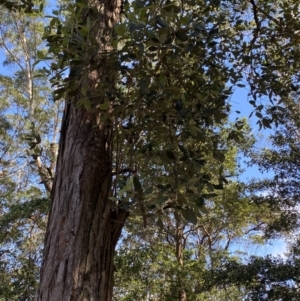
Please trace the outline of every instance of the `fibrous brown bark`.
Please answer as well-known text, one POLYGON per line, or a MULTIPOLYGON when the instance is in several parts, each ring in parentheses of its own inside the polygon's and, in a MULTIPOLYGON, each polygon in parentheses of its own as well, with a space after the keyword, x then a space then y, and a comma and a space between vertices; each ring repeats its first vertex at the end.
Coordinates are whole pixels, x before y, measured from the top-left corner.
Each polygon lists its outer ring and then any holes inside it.
MULTIPOLYGON (((95 91, 105 72, 105 59, 100 53, 104 46, 99 43, 99 69, 87 74, 87 78, 83 78, 80 84, 92 95, 91 101, 93 106, 91 110, 86 110, 81 107, 77 109, 76 100, 70 98, 66 104, 62 126, 55 180, 52 190, 52 203, 46 235, 40 285, 37 295, 37 301, 67 301, 71 300, 102 301, 108 301, 112 299, 113 277, 113 256, 116 245, 128 213, 114 207, 110 198, 112 179, 112 138, 113 132, 112 123, 108 121, 101 125, 100 118, 100 112, 94 104, 103 102, 101 97, 97 99, 95 91)), ((94 18, 98 18, 95 23, 97 27, 93 31, 94 36, 98 41, 103 34, 107 40, 114 23, 118 17, 120 6, 118 1, 100 0, 102 1, 89 3, 94 8, 92 12, 94 18), (95 7, 99 13, 95 16, 95 7)))

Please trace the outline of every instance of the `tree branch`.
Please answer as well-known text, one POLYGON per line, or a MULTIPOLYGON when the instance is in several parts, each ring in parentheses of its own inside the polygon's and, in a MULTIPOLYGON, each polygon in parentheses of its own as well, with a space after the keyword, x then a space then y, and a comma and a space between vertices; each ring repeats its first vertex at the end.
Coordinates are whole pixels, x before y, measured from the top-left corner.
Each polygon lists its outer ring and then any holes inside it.
POLYGON ((257 22, 257 11, 261 12, 262 14, 272 21, 278 26, 282 28, 283 28, 283 24, 279 21, 273 17, 268 13, 260 7, 256 5, 255 1, 253 0, 248 0, 248 2, 250 2, 252 4, 254 13, 254 17, 256 24, 257 22))

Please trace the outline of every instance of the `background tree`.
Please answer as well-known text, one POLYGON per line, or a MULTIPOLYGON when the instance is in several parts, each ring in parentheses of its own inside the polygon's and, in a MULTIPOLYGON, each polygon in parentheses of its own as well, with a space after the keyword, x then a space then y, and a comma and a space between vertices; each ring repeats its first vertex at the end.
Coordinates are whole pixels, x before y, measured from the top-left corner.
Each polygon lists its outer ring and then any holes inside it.
POLYGON ((42 35, 44 31, 44 21, 38 14, 29 16, 23 12, 2 10, 0 20, 0 45, 4 60, 3 65, 7 71, 0 75, 0 87, 1 91, 0 106, 0 229, 0 275, 0 300, 33 300, 38 282, 41 257, 47 215, 49 208, 49 196, 56 158, 58 133, 60 121, 61 107, 60 103, 53 104, 51 91, 48 81, 48 72, 38 64, 38 53, 45 51, 42 41, 42 35))
MULTIPOLYGON (((117 250, 116 263, 117 271, 116 275, 114 300, 235 300, 239 300, 245 296, 245 291, 234 286, 205 290, 206 275, 219 270, 222 265, 230 259, 242 262, 236 246, 233 252, 232 245, 242 240, 257 242, 256 236, 272 218, 272 214, 267 207, 259 207, 249 198, 245 197, 244 186, 235 180, 239 175, 236 144, 226 139, 229 131, 228 127, 221 130, 226 146, 224 166, 224 172, 228 177, 228 184, 221 190, 208 191, 201 196, 206 199, 207 206, 200 205, 200 212, 196 216, 186 207, 179 210, 168 206, 164 213, 162 207, 156 208, 153 216, 147 216, 147 228, 142 228, 142 218, 137 218, 135 213, 128 220, 124 235, 117 250)), ((212 174, 217 174, 218 162, 211 158, 209 162, 209 169, 212 174)), ((155 196, 153 192, 147 196, 147 202, 153 205, 155 196)), ((159 178, 158 174, 149 176, 153 178, 159 178)), ((244 140, 243 145, 252 145, 244 140)), ((247 138, 251 137, 248 132, 247 138)))
POLYGON ((260 150, 251 150, 250 155, 252 158, 251 164, 257 164, 262 172, 270 172, 274 175, 269 179, 262 181, 252 181, 249 190, 252 194, 256 194, 255 201, 259 204, 265 203, 272 209, 278 208, 280 213, 275 220, 266 230, 266 235, 270 237, 283 235, 288 236, 297 233, 299 225, 298 204, 299 206, 298 191, 299 169, 299 124, 298 119, 299 111, 297 98, 292 98, 285 104, 286 110, 281 113, 281 118, 285 120, 284 124, 274 130, 269 137, 269 145, 260 150), (261 196, 264 191, 265 197, 261 196))
POLYGON ((268 222, 263 229, 264 236, 268 239, 272 238, 276 238, 286 242, 289 247, 286 253, 286 258, 268 256, 265 258, 252 258, 247 265, 238 265, 236 266, 229 264, 223 271, 233 270, 233 277, 228 279, 235 285, 245 286, 248 292, 248 300, 299 300, 299 277, 298 272, 299 258, 299 254, 298 250, 299 246, 298 236, 299 226, 299 215, 298 211, 299 201, 298 197, 299 163, 299 142, 298 131, 299 127, 298 116, 298 104, 297 93, 293 93, 290 98, 285 103, 285 109, 280 114, 285 123, 276 128, 269 137, 269 142, 270 146, 259 150, 255 149, 251 149, 250 154, 252 158, 252 164, 257 164, 263 172, 271 172, 273 176, 262 181, 257 180, 253 180, 248 187, 248 194, 255 203, 259 206, 266 206, 278 214, 273 214, 273 219, 268 222))

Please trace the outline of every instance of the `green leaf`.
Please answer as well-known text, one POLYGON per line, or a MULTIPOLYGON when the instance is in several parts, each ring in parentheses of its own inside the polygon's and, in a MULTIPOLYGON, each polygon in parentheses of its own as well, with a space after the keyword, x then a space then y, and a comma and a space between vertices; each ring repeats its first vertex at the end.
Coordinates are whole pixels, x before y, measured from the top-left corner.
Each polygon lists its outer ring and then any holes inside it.
POLYGON ((38 50, 37 51, 37 55, 38 59, 43 60, 45 58, 45 54, 44 51, 38 50))
POLYGON ((219 174, 222 175, 224 171, 224 167, 222 164, 219 168, 219 174))
POLYGON ((264 127, 272 129, 271 124, 271 120, 267 118, 263 118, 262 121, 262 123, 264 127))
POLYGON ((144 192, 145 196, 146 195, 152 194, 153 190, 153 186, 150 186, 146 188, 144 192))
POLYGON ((280 106, 276 106, 276 109, 284 113, 286 113, 286 109, 285 108, 280 106))
POLYGON ((167 22, 162 19, 161 16, 157 16, 156 19, 157 24, 162 27, 164 28, 169 26, 167 22))
POLYGON ((90 110, 91 108, 91 103, 89 98, 85 97, 82 102, 84 107, 86 110, 90 110))
POLYGON ((170 155, 169 151, 162 151, 160 154, 160 159, 161 157, 162 161, 168 164, 170 164, 174 162, 174 160, 168 156, 170 155))
POLYGON ((210 199, 215 197, 219 195, 215 193, 210 193, 212 194, 202 194, 202 197, 205 199, 210 199))
POLYGON ((54 27, 56 23, 59 24, 60 22, 58 18, 59 17, 52 17, 52 18, 49 25, 50 27, 54 27))
POLYGON ((34 136, 36 140, 37 145, 38 144, 41 143, 41 138, 40 134, 35 134, 34 136))
POLYGON ((138 177, 138 176, 135 175, 133 178, 133 182, 135 191, 136 191, 140 194, 142 194, 142 186, 140 181, 138 177))
POLYGON ((163 5, 163 10, 169 12, 179 13, 180 11, 180 7, 174 4, 175 3, 171 3, 169 4, 168 4, 164 6, 163 5))
POLYGON ((53 95, 54 93, 54 101, 61 99, 64 95, 66 91, 65 87, 61 88, 54 90, 53 95))
POLYGON ((189 126, 189 131, 192 137, 196 139, 200 136, 199 135, 201 132, 199 128, 196 126, 193 125, 189 126))
POLYGON ((264 116, 258 111, 256 111, 255 114, 258 118, 262 118, 264 116))
POLYGON ((116 33, 120 36, 124 36, 126 31, 126 26, 125 28, 126 24, 124 22, 123 24, 119 24, 115 25, 114 29, 116 33))
POLYGON ((136 0, 135 3, 136 8, 139 9, 145 7, 145 1, 143 0, 136 0))
POLYGON ((192 18, 190 14, 188 13, 180 19, 181 24, 184 25, 188 24, 191 20, 192 18))
POLYGON ((107 102, 106 102, 104 103, 103 103, 99 105, 99 109, 104 110, 102 111, 106 111, 109 110, 110 106, 111 105, 107 102))
POLYGON ((212 183, 208 182, 207 181, 206 185, 209 191, 212 192, 214 191, 214 187, 212 183))
POLYGON ((200 206, 199 209, 202 213, 207 214, 209 214, 209 212, 205 206, 200 206))
POLYGON ((187 221, 195 225, 197 224, 198 220, 196 215, 193 209, 188 207, 187 209, 183 209, 182 211, 182 215, 186 221, 187 221))
POLYGON ((43 11, 44 7, 44 3, 42 1, 39 6, 39 12, 41 13, 43 11))
POLYGON ((179 144, 178 145, 178 146, 181 151, 182 152, 187 155, 188 154, 186 149, 184 148, 185 147, 179 144))
POLYGON ((141 79, 141 80, 139 84, 140 88, 140 92, 143 93, 144 93, 148 86, 150 82, 150 79, 148 78, 145 78, 141 79))
POLYGON ((156 225, 161 229, 159 230, 162 230, 164 229, 164 225, 161 219, 162 218, 158 218, 157 223, 156 221, 156 225))
POLYGON ((159 184, 156 185, 156 186, 159 190, 166 191, 167 188, 163 185, 159 184))
POLYGON ((204 206, 205 202, 205 199, 201 196, 197 199, 196 204, 198 207, 204 206))
POLYGON ((87 92, 85 88, 83 86, 81 89, 81 94, 84 96, 88 95, 87 94, 87 92))
POLYGON ((221 152, 223 151, 217 150, 216 149, 213 153, 213 157, 217 160, 221 162, 224 162, 225 158, 225 155, 221 152))
POLYGON ((224 189, 222 184, 213 184, 214 188, 217 190, 223 190, 224 189))
POLYGON ((186 42, 188 39, 188 37, 186 33, 181 31, 182 32, 177 32, 176 34, 176 38, 180 40, 181 41, 186 42))
POLYGON ((131 187, 132 187, 133 183, 134 183, 134 179, 132 178, 135 178, 131 176, 127 178, 126 181, 126 186, 131 187))
POLYGON ((170 159, 175 161, 176 160, 176 156, 174 154, 171 150, 168 150, 167 149, 166 154, 168 157, 170 159))
POLYGON ((226 183, 224 184, 228 184, 229 183, 227 179, 223 176, 220 176, 219 179, 220 181, 226 183))

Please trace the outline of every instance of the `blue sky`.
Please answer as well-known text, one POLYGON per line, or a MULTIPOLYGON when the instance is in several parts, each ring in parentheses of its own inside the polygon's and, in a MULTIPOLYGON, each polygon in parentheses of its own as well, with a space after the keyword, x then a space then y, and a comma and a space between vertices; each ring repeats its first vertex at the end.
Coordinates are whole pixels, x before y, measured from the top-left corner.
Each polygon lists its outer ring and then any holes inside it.
MULTIPOLYGON (((232 113, 230 117, 230 121, 234 122, 236 118, 246 117, 247 118, 252 130, 252 134, 256 137, 260 137, 262 142, 261 146, 267 145, 267 138, 271 131, 272 130, 261 129, 263 130, 259 131, 259 127, 256 123, 258 119, 253 116, 248 118, 250 114, 253 110, 253 106, 248 102, 248 92, 247 88, 237 88, 234 93, 231 99, 232 113), (239 114, 234 111, 240 111, 240 114, 239 114)), ((262 245, 252 244, 237 243, 232 246, 233 251, 240 249, 253 255, 264 256, 268 254, 279 255, 283 256, 286 251, 287 244, 281 239, 275 239, 277 240, 272 240, 267 244, 262 245)), ((243 163, 241 165, 245 170, 239 179, 246 182, 250 179, 254 178, 258 179, 269 178, 275 174, 272 172, 266 173, 268 172, 263 173, 259 170, 257 166, 250 167, 243 163)), ((242 160, 247 160, 247 158, 242 158, 242 160)))
MULTIPOLYGON (((230 102, 232 107, 232 111, 229 118, 231 122, 235 122, 236 118, 241 118, 246 117, 250 126, 252 130, 252 134, 259 140, 259 147, 261 148, 265 146, 269 146, 268 143, 268 136, 273 131, 269 129, 263 129, 259 130, 259 127, 257 123, 258 119, 254 113, 249 119, 249 115, 250 115, 254 108, 248 101, 248 92, 247 87, 243 88, 238 88, 235 90, 230 102), (237 110, 241 113, 236 113, 237 110)), ((252 178, 262 179, 263 178, 268 178, 273 176, 272 172, 268 173, 259 171, 258 167, 256 166, 249 167, 242 163, 242 167, 245 168, 245 172, 241 176, 239 180, 246 181, 252 178)), ((243 159, 247 160, 246 158, 243 159)))

